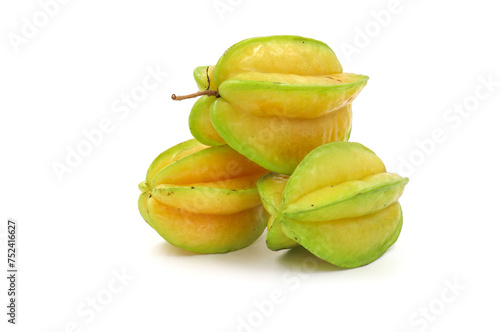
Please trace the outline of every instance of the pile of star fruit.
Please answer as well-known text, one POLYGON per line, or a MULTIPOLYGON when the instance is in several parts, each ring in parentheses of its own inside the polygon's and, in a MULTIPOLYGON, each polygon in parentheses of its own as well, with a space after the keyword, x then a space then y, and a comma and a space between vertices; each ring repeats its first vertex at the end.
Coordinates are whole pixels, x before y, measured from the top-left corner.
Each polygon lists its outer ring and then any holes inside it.
POLYGON ((367 76, 341 72, 342 68, 334 52, 323 42, 297 36, 270 36, 243 40, 227 50, 214 66, 196 67, 194 75, 199 91, 191 95, 171 97, 178 100, 200 96, 193 107, 189 119, 189 128, 194 138, 170 148, 159 155, 148 169, 145 181, 140 184, 139 210, 146 222, 171 244, 195 253, 222 253, 241 249, 256 241, 267 227, 266 244, 272 251, 302 246, 321 259, 342 267, 358 267, 377 260, 397 239, 402 226, 402 211, 398 201, 409 179, 388 172, 380 158, 363 144, 348 142, 351 129, 352 102, 367 83, 367 76))

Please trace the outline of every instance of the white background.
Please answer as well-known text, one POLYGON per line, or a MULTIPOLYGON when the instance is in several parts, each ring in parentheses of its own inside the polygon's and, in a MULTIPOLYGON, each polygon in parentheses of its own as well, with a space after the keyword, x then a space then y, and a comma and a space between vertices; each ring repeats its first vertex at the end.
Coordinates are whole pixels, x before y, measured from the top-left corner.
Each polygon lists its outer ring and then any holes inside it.
POLYGON ((278 1, 250 0, 162 1, 157 0, 121 1, 73 0, 61 5, 45 23, 39 1, 3 1, 0 7, 1 42, 0 81, 1 188, 0 204, 2 269, 6 270, 6 218, 15 218, 19 225, 19 267, 18 326, 6 324, 7 279, 1 277, 1 331, 385 331, 499 331, 499 283, 499 162, 500 58, 498 8, 492 0, 460 1, 401 0, 351 1, 278 1), (313 259, 304 249, 273 253, 265 247, 264 236, 245 250, 222 255, 193 255, 169 245, 141 219, 137 208, 138 186, 153 158, 168 147, 190 138, 187 121, 192 101, 173 102, 169 95, 194 92, 193 67, 215 63, 226 48, 244 38, 277 34, 295 34, 322 40, 335 50, 346 72, 366 74, 371 80, 353 104, 354 124, 351 139, 370 147, 386 162, 388 170, 411 177, 401 201, 405 219, 400 239, 380 260, 362 268, 343 270, 313 259), (89 154, 59 180, 52 164, 64 162, 69 151, 85 140, 84 132, 95 130, 104 119, 111 121, 112 128, 89 154), (169 73, 161 83, 127 113, 113 111, 123 94, 131 94, 148 74, 147 67, 169 73), (40 27, 25 39, 26 21, 33 22, 35 16, 40 27), (25 38, 19 46, 12 42, 13 36, 25 38), (99 298, 96 309, 88 306, 92 298, 99 298), (226 5, 226 12, 217 11, 213 4, 226 5), (281 292, 280 303, 268 304, 281 292), (124 274, 127 280, 120 282, 115 274, 124 274))

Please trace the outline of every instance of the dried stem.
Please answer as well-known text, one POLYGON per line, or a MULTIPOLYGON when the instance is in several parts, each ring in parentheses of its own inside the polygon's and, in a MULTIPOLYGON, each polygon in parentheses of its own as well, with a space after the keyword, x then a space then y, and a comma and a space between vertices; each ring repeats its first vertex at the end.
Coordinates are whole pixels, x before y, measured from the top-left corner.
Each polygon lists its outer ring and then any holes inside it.
POLYGON ((206 89, 208 90, 200 91, 196 92, 196 93, 180 96, 178 96, 174 94, 172 94, 172 99, 175 100, 181 100, 198 97, 199 96, 205 96, 203 95, 210 96, 214 96, 219 97, 218 91, 214 91, 210 90, 206 89))

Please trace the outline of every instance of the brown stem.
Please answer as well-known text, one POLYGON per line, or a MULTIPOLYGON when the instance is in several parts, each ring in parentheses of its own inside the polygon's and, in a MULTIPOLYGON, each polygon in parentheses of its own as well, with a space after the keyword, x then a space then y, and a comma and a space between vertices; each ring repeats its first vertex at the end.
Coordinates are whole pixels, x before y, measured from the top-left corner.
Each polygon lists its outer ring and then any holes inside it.
POLYGON ((172 99, 175 100, 181 100, 198 97, 199 96, 207 95, 208 96, 214 96, 219 97, 218 91, 214 91, 210 90, 206 89, 208 90, 200 91, 196 92, 196 93, 180 96, 178 96, 174 94, 172 94, 172 99))

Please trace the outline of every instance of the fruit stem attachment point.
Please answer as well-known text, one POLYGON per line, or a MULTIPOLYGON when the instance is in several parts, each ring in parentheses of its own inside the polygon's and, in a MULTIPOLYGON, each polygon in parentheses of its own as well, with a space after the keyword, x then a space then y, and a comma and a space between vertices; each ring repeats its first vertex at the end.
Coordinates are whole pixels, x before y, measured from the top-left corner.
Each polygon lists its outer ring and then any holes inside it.
POLYGON ((203 95, 210 96, 214 96, 219 97, 218 91, 208 90, 208 89, 203 91, 199 91, 195 93, 181 96, 177 96, 176 94, 172 94, 172 96, 171 96, 173 100, 181 100, 198 97, 199 96, 205 96, 203 95))

